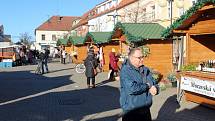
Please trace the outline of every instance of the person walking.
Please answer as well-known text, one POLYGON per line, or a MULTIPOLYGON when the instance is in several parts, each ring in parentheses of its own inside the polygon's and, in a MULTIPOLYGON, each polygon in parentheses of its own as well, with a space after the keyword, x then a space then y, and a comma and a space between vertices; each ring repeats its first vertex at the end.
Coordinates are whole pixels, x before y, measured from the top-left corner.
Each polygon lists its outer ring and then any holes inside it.
POLYGON ((119 59, 118 58, 116 55, 116 51, 113 47, 111 51, 109 54, 109 68, 110 72, 109 70, 109 76, 108 80, 111 81, 115 80, 114 79, 114 72, 116 77, 117 75, 118 77, 118 71, 119 67, 118 69, 118 64, 117 64, 119 59))
POLYGON ((38 64, 40 68, 39 69, 39 73, 40 71, 43 75, 44 73, 44 64, 45 52, 46 51, 42 50, 41 51, 38 56, 40 57, 38 57, 39 61, 38 64))
POLYGON ((44 59, 44 65, 46 69, 46 73, 50 72, 49 71, 48 66, 48 60, 50 52, 49 49, 46 48, 45 50, 44 59))
POLYGON ((66 64, 65 59, 66 61, 66 51, 64 49, 62 52, 63 64, 66 64))
POLYGON ((90 88, 90 80, 92 80, 92 88, 95 88, 95 80, 96 72, 95 74, 94 69, 96 69, 97 65, 97 61, 94 54, 94 50, 92 49, 90 49, 86 58, 84 61, 84 64, 86 68, 85 74, 87 78, 87 87, 90 88))
POLYGON ((122 121, 152 121, 151 117, 150 108, 152 104, 152 96, 158 94, 159 90, 159 88, 155 80, 154 80, 150 71, 147 67, 143 65, 143 56, 141 48, 132 48, 129 53, 128 55, 128 59, 127 59, 123 62, 122 67, 120 73, 120 87, 121 85, 120 92, 120 104, 123 111, 122 121))

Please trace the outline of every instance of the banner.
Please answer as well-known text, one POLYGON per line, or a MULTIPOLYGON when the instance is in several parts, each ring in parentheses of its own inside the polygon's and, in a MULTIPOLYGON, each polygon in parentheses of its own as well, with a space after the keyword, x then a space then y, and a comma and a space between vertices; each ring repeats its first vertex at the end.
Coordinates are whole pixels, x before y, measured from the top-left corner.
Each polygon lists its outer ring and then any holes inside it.
POLYGON ((192 77, 182 77, 181 80, 181 89, 192 92, 200 94, 214 98, 215 98, 215 82, 213 81, 205 80, 192 77))

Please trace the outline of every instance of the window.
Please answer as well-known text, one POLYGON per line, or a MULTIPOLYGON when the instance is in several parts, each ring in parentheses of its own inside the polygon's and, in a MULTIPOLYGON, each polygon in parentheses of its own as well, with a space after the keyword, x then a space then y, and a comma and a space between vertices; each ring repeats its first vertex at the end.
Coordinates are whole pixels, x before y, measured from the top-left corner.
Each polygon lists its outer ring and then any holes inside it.
POLYGON ((58 40, 56 38, 56 35, 52 35, 52 40, 54 41, 58 40))
POLYGON ((45 40, 45 36, 46 35, 42 34, 42 40, 45 40))
POLYGON ((184 13, 184 8, 179 8, 179 16, 183 15, 184 13))
POLYGON ((142 8, 142 12, 146 13, 146 8, 142 8))
POLYGON ((172 15, 171 11, 172 13, 172 1, 170 0, 168 3, 168 17, 170 20, 171 17, 171 13, 172 15))
POLYGON ((155 6, 151 6, 151 11, 152 9, 151 14, 152 19, 155 19, 155 6))
POLYGON ((192 5, 195 5, 197 1, 198 0, 192 0, 192 5))
POLYGON ((109 2, 108 5, 109 7, 107 8, 111 8, 111 2, 109 2))

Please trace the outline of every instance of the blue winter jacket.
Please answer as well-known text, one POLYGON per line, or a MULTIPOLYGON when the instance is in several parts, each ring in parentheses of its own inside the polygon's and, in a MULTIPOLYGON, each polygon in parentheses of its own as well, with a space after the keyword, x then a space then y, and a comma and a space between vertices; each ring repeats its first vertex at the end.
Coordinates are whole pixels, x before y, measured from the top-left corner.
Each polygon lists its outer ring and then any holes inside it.
POLYGON ((152 104, 152 96, 149 91, 150 86, 146 83, 149 83, 151 87, 152 85, 156 86, 157 90, 159 90, 158 85, 157 85, 155 80, 154 80, 150 71, 147 67, 143 66, 142 66, 138 68, 134 67, 129 61, 130 60, 125 60, 125 61, 122 65, 122 67, 120 73, 120 82, 121 86, 120 93, 120 104, 123 111, 125 113, 129 112, 129 111, 137 108, 146 107, 150 107, 152 104))

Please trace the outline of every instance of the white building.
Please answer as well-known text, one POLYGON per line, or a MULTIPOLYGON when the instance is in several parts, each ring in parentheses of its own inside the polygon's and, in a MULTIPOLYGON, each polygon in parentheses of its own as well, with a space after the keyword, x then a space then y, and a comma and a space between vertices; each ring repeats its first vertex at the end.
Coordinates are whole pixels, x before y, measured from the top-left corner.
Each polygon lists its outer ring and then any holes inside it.
POLYGON ((89 20, 88 22, 89 28, 89 32, 109 32, 113 30, 114 26, 114 25, 117 21, 117 11, 116 7, 120 5, 118 4, 123 0, 107 0, 95 6, 94 11, 91 11, 95 13, 93 16, 89 16, 89 20))
POLYGON ((49 46, 51 51, 54 47, 56 47, 57 40, 60 38, 64 38, 68 36, 71 32, 71 29, 73 21, 77 19, 79 17, 69 16, 53 16, 37 28, 35 30, 36 41, 35 44, 35 49, 40 50, 49 46))
POLYGON ((186 0, 188 1, 182 0, 131 0, 107 0, 95 6, 94 10, 89 13, 89 17, 88 23, 90 32, 103 32, 112 31, 115 23, 119 21, 125 23, 158 23, 165 27, 169 26, 172 20, 172 22, 178 18, 198 0, 186 0))

